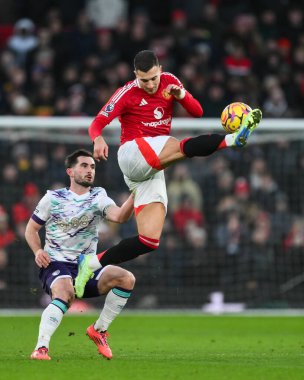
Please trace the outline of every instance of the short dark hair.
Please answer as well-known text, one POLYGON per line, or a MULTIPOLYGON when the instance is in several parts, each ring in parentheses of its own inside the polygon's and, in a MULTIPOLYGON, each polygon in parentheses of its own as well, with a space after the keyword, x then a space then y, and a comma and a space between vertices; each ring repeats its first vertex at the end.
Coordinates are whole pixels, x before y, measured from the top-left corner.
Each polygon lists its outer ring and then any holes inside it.
POLYGON ((93 154, 89 151, 85 149, 78 149, 66 157, 65 162, 65 166, 66 168, 70 168, 77 164, 78 160, 78 157, 83 156, 90 157, 94 159, 93 154))
POLYGON ((135 70, 139 70, 145 72, 149 71, 152 67, 157 66, 159 66, 159 62, 157 57, 155 53, 152 51, 148 50, 144 50, 137 53, 134 59, 134 68, 135 70))

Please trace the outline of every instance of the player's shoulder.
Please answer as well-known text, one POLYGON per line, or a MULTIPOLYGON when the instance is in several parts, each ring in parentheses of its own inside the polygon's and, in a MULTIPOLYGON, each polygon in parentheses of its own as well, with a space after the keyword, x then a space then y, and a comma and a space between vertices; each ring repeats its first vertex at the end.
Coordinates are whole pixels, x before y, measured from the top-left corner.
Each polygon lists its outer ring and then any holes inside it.
POLYGON ((70 197, 71 192, 68 187, 64 187, 64 188, 55 189, 51 189, 47 190, 44 196, 45 201, 54 202, 54 204, 55 204, 64 200, 68 200, 70 197))
POLYGON ((176 81, 176 82, 180 83, 180 80, 173 74, 169 72, 163 72, 161 75, 161 80, 164 81, 172 83, 172 81, 176 81))
POLYGON ((55 189, 51 189, 47 190, 46 195, 49 196, 56 196, 54 197, 60 196, 67 195, 69 191, 69 188, 65 187, 63 188, 55 189))
POLYGON ((90 192, 92 195, 101 196, 107 196, 107 192, 106 191, 103 187, 97 186, 95 188, 95 186, 91 188, 90 192))
POLYGON ((131 93, 139 87, 136 79, 133 80, 128 82, 124 85, 123 86, 118 88, 115 93, 113 97, 116 99, 120 98, 121 97, 126 94, 131 93))

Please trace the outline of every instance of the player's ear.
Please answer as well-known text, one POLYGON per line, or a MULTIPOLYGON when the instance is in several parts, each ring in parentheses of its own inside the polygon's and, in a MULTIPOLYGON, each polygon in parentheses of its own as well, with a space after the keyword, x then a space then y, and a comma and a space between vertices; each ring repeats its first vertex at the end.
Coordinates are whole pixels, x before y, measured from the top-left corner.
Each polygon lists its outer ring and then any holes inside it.
POLYGON ((70 176, 71 176, 72 172, 72 168, 67 168, 66 171, 67 175, 70 176))
POLYGON ((159 66, 160 72, 161 74, 163 70, 162 69, 162 65, 159 66))

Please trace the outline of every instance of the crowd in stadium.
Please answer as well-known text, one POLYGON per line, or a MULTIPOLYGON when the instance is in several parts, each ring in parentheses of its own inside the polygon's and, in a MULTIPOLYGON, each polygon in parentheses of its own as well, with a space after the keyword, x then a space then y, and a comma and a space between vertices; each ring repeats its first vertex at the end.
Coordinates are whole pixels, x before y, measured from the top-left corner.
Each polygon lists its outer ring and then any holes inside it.
MULTIPOLYGON (((202 103, 205 117, 218 117, 225 106, 232 101, 242 101, 261 108, 265 117, 304 117, 304 12, 299 2, 278 0, 250 1, 221 0, 152 2, 146 1, 24 1, 12 2, 0 19, 0 115, 35 116, 94 116, 116 88, 134 77, 132 63, 135 53, 143 49, 151 49, 156 52, 164 69, 176 74, 188 90, 202 103)), ((228 291, 232 286, 235 299, 267 299, 276 294, 276 285, 287 280, 286 273, 280 269, 289 266, 295 275, 303 263, 304 221, 301 215, 304 205, 304 183, 300 175, 304 170, 303 146, 301 142, 280 142, 249 146, 243 151, 221 152, 208 159, 197 159, 173 166, 167 173, 169 207, 164 236, 158 253, 136 259, 138 282, 147 286, 157 278, 157 285, 175 288, 203 286, 210 290, 220 288, 228 291)), ((37 202, 47 189, 65 186, 66 177, 62 160, 76 147, 69 145, 21 141, 14 143, 2 140, 1 145, 0 271, 0 291, 8 286, 37 285, 34 262, 24 239, 24 227, 37 202), (25 269, 20 279, 20 261, 25 269)), ((104 186, 119 204, 125 198, 127 190, 112 151, 113 160, 98 166, 96 183, 104 186)), ((134 222, 130 221, 118 229, 106 223, 99 232, 105 248, 136 232, 134 222)), ((159 294, 158 299, 150 298, 142 306, 157 306, 162 301, 159 294)), ((175 116, 188 116, 179 107, 175 116)))
MULTIPOLYGON (((173 289, 192 289, 203 286, 210 291, 219 288, 230 294, 232 299, 263 300, 272 297, 278 284, 283 283, 292 275, 297 275, 303 266, 304 228, 303 210, 304 200, 304 183, 298 175, 304 171, 303 143, 282 142, 248 146, 242 150, 220 152, 209 158, 186 161, 167 169, 167 182, 169 206, 165 229, 158 252, 140 257, 134 262, 124 265, 135 271, 141 289, 149 288, 151 281, 158 280, 154 290, 158 294, 158 286, 173 289), (279 167, 275 165, 278 155, 282 158, 279 167)), ((1 287, 27 285, 33 282, 33 287, 37 287, 35 262, 24 238, 24 230, 29 217, 38 201, 48 188, 66 187, 66 176, 62 163, 68 153, 79 146, 49 143, 21 142, 11 147, 8 142, 2 148, 1 194, 0 227, 1 287), (20 264, 24 272, 20 277, 20 264)), ((115 147, 111 147, 111 159, 106 163, 98 164, 96 184, 105 186, 109 194, 118 204, 122 204, 128 193, 116 161, 115 147)), ((120 226, 104 223, 100 229, 101 250, 108 248, 122 239, 137 234, 134 219, 120 226)), ((156 306, 154 297, 150 307, 156 306)))
POLYGON ((1 30, 0 75, 1 79, 0 98, 0 113, 19 115, 94 115, 112 92, 118 87, 134 77, 132 63, 134 55, 142 49, 151 49, 156 52, 164 69, 176 74, 188 90, 203 104, 206 116, 217 117, 228 102, 240 99, 253 106, 260 105, 266 117, 303 117, 304 85, 304 16, 301 2, 280 0, 254 1, 219 0, 191 1, 129 1, 119 0, 111 1, 101 0, 55 1, 47 0, 37 1, 14 1, 0 17, 1 30))

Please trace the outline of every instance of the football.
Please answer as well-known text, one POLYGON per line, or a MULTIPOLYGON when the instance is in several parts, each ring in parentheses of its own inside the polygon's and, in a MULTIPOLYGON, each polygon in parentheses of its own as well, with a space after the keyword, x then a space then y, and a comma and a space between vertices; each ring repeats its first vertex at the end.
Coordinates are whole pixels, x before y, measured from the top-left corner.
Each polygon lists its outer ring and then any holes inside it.
POLYGON ((244 103, 240 102, 235 102, 226 106, 222 112, 221 117, 221 123, 225 131, 229 133, 232 133, 238 130, 244 119, 248 113, 252 110, 251 107, 244 103))

